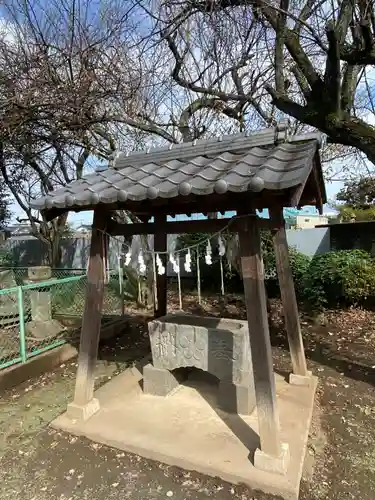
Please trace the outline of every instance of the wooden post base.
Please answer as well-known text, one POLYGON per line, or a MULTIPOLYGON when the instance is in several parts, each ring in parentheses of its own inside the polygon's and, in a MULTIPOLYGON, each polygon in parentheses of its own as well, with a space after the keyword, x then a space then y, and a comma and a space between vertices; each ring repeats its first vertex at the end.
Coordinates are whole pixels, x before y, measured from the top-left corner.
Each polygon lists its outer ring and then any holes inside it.
POLYGON ((313 380, 312 373, 311 371, 307 371, 307 375, 303 376, 304 375, 299 375, 292 373, 289 376, 289 382, 291 385, 304 386, 309 386, 314 383, 313 380))
POLYGON ((254 459, 254 465, 255 467, 264 471, 278 474, 285 475, 289 466, 290 458, 289 445, 286 443, 281 443, 281 452, 279 457, 270 456, 258 448, 255 452, 254 459))
POLYGON ((103 302, 105 273, 104 260, 107 251, 106 247, 108 242, 107 236, 105 232, 106 222, 106 214, 96 210, 94 214, 90 251, 90 257, 87 276, 87 282, 85 302, 81 333, 78 361, 78 365, 74 398, 74 402, 68 407, 68 414, 75 416, 74 418, 85 420, 99 409, 99 404, 94 398, 95 369, 100 335, 102 306, 103 302))
POLYGON ((95 397, 85 405, 79 405, 73 402, 68 404, 67 409, 67 415, 69 419, 79 421, 86 421, 92 416, 100 410, 100 406, 99 402, 95 397))

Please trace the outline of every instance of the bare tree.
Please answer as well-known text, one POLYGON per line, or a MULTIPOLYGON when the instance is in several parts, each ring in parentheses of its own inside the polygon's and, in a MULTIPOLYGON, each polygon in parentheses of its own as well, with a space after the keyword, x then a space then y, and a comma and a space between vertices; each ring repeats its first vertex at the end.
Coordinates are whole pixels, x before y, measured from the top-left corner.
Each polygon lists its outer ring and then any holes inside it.
POLYGON ((3 179, 31 223, 34 234, 50 246, 50 263, 56 265, 59 260, 59 235, 66 225, 66 214, 51 223, 29 209, 30 198, 46 193, 79 178, 101 161, 109 162, 116 149, 135 149, 251 130, 272 124, 283 115, 291 116, 294 131, 318 129, 326 133, 333 144, 327 151, 327 159, 341 161, 340 168, 331 168, 330 177, 338 173, 346 177, 363 158, 375 161, 375 132, 370 120, 374 113, 374 9, 372 3, 358 0, 304 0, 301 6, 296 0, 257 0, 187 1, 168 0, 157 3, 146 0, 107 0, 94 10, 90 0, 52 0, 47 4, 39 0, 4 0, 7 23, 0 38, 0 123, 1 141, 0 170, 3 179))
POLYGON ((81 177, 90 167, 90 163, 109 158, 115 149, 119 126, 127 127, 142 96, 140 90, 140 73, 129 52, 130 37, 134 30, 131 14, 134 4, 125 5, 123 9, 109 1, 97 12, 93 13, 88 0, 58 1, 46 3, 30 0, 18 0, 4 3, 8 21, 0 41, 0 123, 1 143, 0 170, 3 179, 30 223, 34 234, 48 245, 50 265, 59 264, 59 237, 66 226, 67 213, 50 222, 28 208, 30 199, 53 190, 81 177))
MULTIPOLYGON (((5 183, 30 222, 33 234, 48 245, 50 265, 58 265, 60 258, 60 237, 66 227, 67 213, 50 222, 28 208, 31 198, 44 194, 79 178, 101 159, 108 162, 116 149, 143 147, 167 142, 172 143, 192 140, 219 132, 226 133, 245 129, 245 116, 255 115, 258 120, 259 110, 254 112, 248 105, 262 77, 256 73, 248 79, 252 86, 237 103, 213 95, 205 96, 176 80, 172 64, 170 46, 161 45, 157 25, 150 14, 134 0, 120 4, 114 0, 106 0, 98 11, 93 11, 90 0, 52 1, 47 4, 38 0, 4 1, 8 21, 0 41, 0 129, 2 139, 0 161, 0 172, 5 183)), ((238 72, 253 57, 249 54, 256 44, 248 39, 246 51, 240 62, 231 63, 231 68, 220 75, 222 61, 201 76, 215 84, 224 86, 227 75, 240 88, 242 84, 238 79, 238 72)), ((191 65, 199 72, 199 61, 191 50, 191 65)), ((210 45, 205 51, 213 50, 218 54, 224 47, 210 45)), ((251 29, 257 29, 253 22, 251 29)))
POLYGON ((172 77, 178 85, 198 95, 206 102, 214 99, 215 105, 231 115, 236 114, 247 123, 253 124, 255 115, 246 116, 254 108, 261 122, 270 123, 280 116, 287 115, 306 127, 323 131, 335 146, 329 153, 337 154, 357 152, 356 162, 364 157, 375 164, 374 96, 375 34, 375 10, 373 0, 305 0, 301 3, 294 0, 227 0, 216 1, 192 0, 187 2, 168 0, 161 4, 154 18, 162 38, 168 46, 173 60, 172 77))

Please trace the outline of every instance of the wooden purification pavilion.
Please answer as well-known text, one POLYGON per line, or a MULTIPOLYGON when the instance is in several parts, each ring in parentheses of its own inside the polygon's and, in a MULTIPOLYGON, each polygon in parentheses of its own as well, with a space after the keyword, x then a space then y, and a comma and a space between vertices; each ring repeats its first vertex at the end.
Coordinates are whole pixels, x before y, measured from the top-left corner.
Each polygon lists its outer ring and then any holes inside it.
MULTIPOLYGON (((277 126, 251 135, 228 136, 212 140, 203 140, 129 154, 119 153, 112 168, 91 174, 34 202, 32 208, 40 210, 50 220, 67 211, 94 211, 85 308, 82 327, 76 385, 74 400, 69 406, 71 414, 78 419, 86 419, 98 410, 98 404, 94 397, 94 371, 99 343, 104 286, 104 268, 109 236, 154 235, 154 252, 167 251, 167 235, 199 232, 214 233, 228 225, 228 219, 210 219, 169 222, 167 216, 186 214, 236 211, 238 217, 232 220, 229 230, 239 234, 241 262, 248 321, 258 415, 261 452, 267 457, 278 459, 283 454, 279 425, 266 303, 263 263, 261 253, 260 228, 270 228, 273 233, 279 282, 292 363, 291 383, 308 384, 309 374, 307 370, 283 217, 283 207, 300 207, 313 204, 321 213, 326 197, 319 154, 320 136, 312 134, 289 137, 287 125, 282 123, 277 126), (143 222, 123 225, 117 222, 112 213, 122 208, 135 214, 143 222), (255 210, 269 209, 270 219, 256 217, 255 210)), ((165 315, 167 310, 167 283, 164 275, 157 277, 157 309, 154 314, 159 317, 165 315)), ((166 268, 166 254, 160 254, 166 268)))

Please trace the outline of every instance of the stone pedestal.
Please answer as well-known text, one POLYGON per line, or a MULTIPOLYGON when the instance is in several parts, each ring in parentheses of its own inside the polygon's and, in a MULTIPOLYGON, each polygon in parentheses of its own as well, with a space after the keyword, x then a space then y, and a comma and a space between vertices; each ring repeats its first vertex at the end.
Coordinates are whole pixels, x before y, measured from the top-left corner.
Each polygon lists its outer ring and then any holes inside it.
MULTIPOLYGON (((49 287, 44 287, 42 288, 37 288, 29 290, 28 294, 29 294, 31 306, 31 313, 32 321, 38 321, 42 322, 52 320, 51 291, 49 287)), ((50 267, 46 266, 28 267, 28 282, 31 284, 37 284, 39 282, 43 282, 51 280, 52 273, 50 267)))
POLYGON ((52 307, 50 290, 30 290, 29 294, 30 298, 31 308, 31 315, 33 321, 44 322, 48 321, 52 319, 51 311, 52 307))
POLYGON ((219 379, 219 406, 227 412, 246 414, 250 414, 255 406, 255 397, 248 327, 246 322, 228 319, 202 317, 180 313, 167 315, 148 324, 152 353, 152 364, 144 370, 144 389, 146 393, 165 396, 178 386, 179 382, 172 370, 183 367, 195 367, 210 373, 219 379))
POLYGON ((31 315, 31 322, 28 322, 26 326, 26 331, 28 335, 38 339, 44 339, 48 337, 53 336, 61 330, 61 326, 52 320, 52 310, 51 289, 48 285, 40 287, 37 287, 38 283, 51 281, 52 272, 50 266, 38 266, 28 268, 28 284, 36 284, 36 287, 26 292, 30 301, 31 315))
POLYGON ((289 383, 293 385, 305 386, 309 386, 314 383, 313 377, 311 371, 307 371, 307 375, 306 376, 294 374, 292 372, 289 376, 289 383))
POLYGON ((179 385, 183 378, 165 369, 156 368, 151 364, 147 364, 143 369, 143 390, 145 394, 160 396, 166 396, 174 391, 179 385))

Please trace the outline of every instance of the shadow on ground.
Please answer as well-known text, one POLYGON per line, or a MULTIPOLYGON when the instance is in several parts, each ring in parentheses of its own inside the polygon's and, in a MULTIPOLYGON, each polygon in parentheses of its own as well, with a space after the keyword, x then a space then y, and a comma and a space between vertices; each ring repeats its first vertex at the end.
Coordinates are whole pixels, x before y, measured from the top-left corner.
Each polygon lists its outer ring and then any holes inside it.
MULTIPOLYGON (((221 481, 146 460, 51 430, 47 424, 63 411, 73 395, 76 361, 61 366, 58 370, 23 384, 3 395, 0 401, 0 499, 25 500, 102 500, 124 498, 135 500, 157 500, 167 498, 204 500, 210 498, 217 500, 276 500, 272 496, 248 490, 240 486, 233 486, 221 481)), ((375 365, 374 313, 354 310, 343 313, 327 313, 323 321, 314 322, 301 318, 310 367, 320 380, 304 475, 301 487, 300 500, 335 500, 350 499, 373 500, 375 489, 375 415, 374 370, 370 367, 375 365)), ((125 368, 150 353, 145 318, 136 318, 133 323, 115 339, 101 344, 96 371, 96 387, 100 386, 125 368)), ((275 368, 280 371, 289 372, 290 362, 278 304, 273 304, 271 309, 273 352, 275 368)), ((222 303, 215 299, 202 303, 204 314, 243 317, 241 301, 222 303)), ((187 297, 185 308, 197 313, 196 299, 187 297)), ((245 429, 236 430, 242 434, 245 429)))
MULTIPOLYGON (((366 382, 375 386, 375 312, 359 309, 350 309, 346 311, 330 311, 313 319, 306 315, 302 315, 301 322, 304 340, 306 355, 310 360, 332 368, 352 379, 366 382)), ((185 299, 187 307, 192 314, 205 314, 236 319, 246 319, 246 309, 241 296, 227 296, 223 298, 219 296, 209 301, 203 298, 203 304, 199 305, 194 299, 185 299)), ((287 337, 283 322, 281 306, 279 300, 270 300, 269 305, 270 331, 272 346, 288 349, 287 337)))

